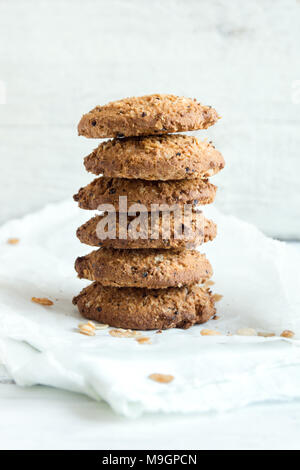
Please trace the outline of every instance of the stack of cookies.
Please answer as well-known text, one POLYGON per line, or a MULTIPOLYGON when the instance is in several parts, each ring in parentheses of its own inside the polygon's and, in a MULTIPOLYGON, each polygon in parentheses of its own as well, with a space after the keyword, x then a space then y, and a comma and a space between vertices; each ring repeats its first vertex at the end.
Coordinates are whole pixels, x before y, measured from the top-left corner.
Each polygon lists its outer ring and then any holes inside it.
POLYGON ((129 98, 97 107, 83 116, 78 126, 78 133, 88 138, 113 138, 100 144, 84 161, 86 170, 98 176, 94 181, 79 190, 74 198, 82 209, 105 211, 89 220, 76 231, 81 242, 98 248, 85 256, 77 258, 75 265, 78 276, 94 282, 72 300, 84 317, 119 328, 145 330, 150 329, 187 328, 196 323, 203 323, 215 315, 214 297, 210 290, 208 281, 212 274, 212 268, 205 255, 194 249, 199 245, 214 238, 216 234, 216 225, 205 217, 195 206, 213 203, 217 188, 207 179, 225 167, 223 157, 211 143, 200 141, 193 136, 172 133, 205 129, 217 122, 218 116, 215 110, 209 106, 203 106, 195 100, 171 95, 152 95, 136 98, 129 98), (183 213, 186 207, 190 210, 188 227, 178 221, 178 212, 170 212, 169 218, 163 215, 167 207, 175 207, 183 213), (106 221, 108 229, 104 237, 102 229, 106 221))

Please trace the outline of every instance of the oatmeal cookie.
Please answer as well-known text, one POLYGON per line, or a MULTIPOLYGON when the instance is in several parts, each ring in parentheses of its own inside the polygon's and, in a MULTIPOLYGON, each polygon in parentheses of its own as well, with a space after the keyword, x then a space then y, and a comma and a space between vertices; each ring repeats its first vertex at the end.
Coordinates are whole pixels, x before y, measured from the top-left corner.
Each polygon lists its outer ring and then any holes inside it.
POLYGON ((109 138, 160 134, 205 129, 216 123, 219 118, 218 114, 212 107, 203 105, 193 99, 167 94, 155 94, 146 96, 126 98, 118 101, 111 102, 103 106, 97 106, 82 117, 78 125, 78 134, 90 138, 109 138))
POLYGON ((186 204, 199 205, 209 204, 214 201, 217 187, 208 181, 202 179, 171 181, 154 181, 99 177, 86 186, 80 189, 76 195, 74 195, 74 200, 78 202, 79 207, 84 209, 95 210, 102 204, 110 204, 114 206, 114 210, 122 212, 128 212, 119 207, 119 196, 127 196, 127 210, 132 205, 136 203, 143 204, 148 212, 155 208, 150 205, 157 204, 164 204, 171 205, 175 204, 182 205, 186 204))
POLYGON ((106 215, 97 215, 78 228, 76 234, 81 242, 91 246, 99 246, 108 247, 116 249, 137 249, 146 248, 175 249, 191 249, 205 242, 211 241, 216 237, 217 227, 214 222, 206 218, 198 211, 194 211, 188 225, 179 227, 177 223, 174 224, 174 214, 170 213, 170 225, 168 218, 163 217, 162 214, 153 214, 154 218, 151 225, 151 213, 146 214, 146 223, 141 218, 141 223, 136 226, 135 223, 136 217, 131 216, 127 216, 127 223, 124 230, 124 225, 119 223, 119 213, 115 214, 116 222, 113 226, 113 233, 109 232, 107 224, 103 230, 108 238, 103 238, 101 221, 106 224, 106 215), (138 231, 139 238, 135 238, 138 231))
POLYGON ((177 286, 190 285, 196 283, 203 282, 209 279, 213 273, 211 265, 204 255, 195 250, 163 250, 151 249, 129 250, 119 250, 108 248, 100 248, 85 256, 77 257, 75 264, 75 268, 78 274, 78 277, 96 281, 102 285, 120 287, 144 287, 150 289, 157 289, 177 286))
POLYGON ((206 322, 215 315, 214 299, 209 289, 196 285, 187 287, 153 290, 125 287, 126 288, 106 287, 94 282, 73 299, 73 304, 77 305, 79 312, 85 317, 117 328, 146 330, 176 328, 188 328, 194 324, 206 322))
POLYGON ((179 180, 184 179, 207 178, 214 175, 224 168, 225 162, 220 152, 216 150, 213 144, 205 141, 199 141, 196 137, 177 134, 179 135, 166 135, 142 137, 133 137, 121 139, 115 139, 103 142, 89 155, 83 160, 86 170, 96 175, 102 174, 106 177, 152 180, 179 180))

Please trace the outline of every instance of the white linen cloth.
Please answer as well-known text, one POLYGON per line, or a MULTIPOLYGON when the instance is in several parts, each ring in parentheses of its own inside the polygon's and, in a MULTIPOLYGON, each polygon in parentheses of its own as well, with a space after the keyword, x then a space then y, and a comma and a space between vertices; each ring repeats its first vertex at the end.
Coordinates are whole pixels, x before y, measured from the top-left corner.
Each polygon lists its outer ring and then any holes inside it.
POLYGON ((97 400, 105 399, 116 412, 132 417, 145 412, 200 412, 225 410, 252 403, 273 400, 291 400, 300 398, 300 351, 298 339, 300 334, 300 280, 299 275, 300 253, 293 247, 266 237, 254 227, 233 217, 222 215, 213 207, 205 208, 205 213, 218 223, 218 239, 199 248, 206 253, 215 271, 213 291, 224 296, 217 306, 219 320, 212 320, 203 327, 222 331, 222 336, 200 336, 201 325, 185 330, 168 330, 161 333, 145 332, 145 336, 151 336, 152 344, 140 344, 133 338, 117 338, 109 335, 109 329, 98 331, 94 338, 78 334, 77 327, 81 318, 75 306, 71 304, 72 299, 88 282, 77 279, 73 266, 76 257, 93 249, 80 243, 75 236, 75 229, 91 216, 91 212, 78 209, 73 201, 64 201, 17 220, 10 221, 0 228, 0 360, 4 361, 11 377, 21 386, 43 384, 83 393, 97 400), (234 335, 238 328, 253 327, 258 331, 274 332, 278 335, 285 329, 292 329, 296 334, 295 341, 281 338, 247 337, 234 335), (172 374, 175 380, 167 384, 156 383, 147 377, 152 373, 172 374), (31 296, 50 298, 55 304, 47 308, 31 302, 31 296), (19 244, 13 245, 6 244, 9 237, 20 238, 19 244))

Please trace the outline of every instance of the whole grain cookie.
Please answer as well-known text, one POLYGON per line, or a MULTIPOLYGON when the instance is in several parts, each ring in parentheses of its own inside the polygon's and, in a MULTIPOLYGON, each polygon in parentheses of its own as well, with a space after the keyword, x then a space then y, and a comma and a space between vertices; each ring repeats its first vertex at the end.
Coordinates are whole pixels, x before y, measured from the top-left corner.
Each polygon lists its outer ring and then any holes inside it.
POLYGON ((199 141, 196 137, 177 134, 179 135, 166 135, 142 137, 132 137, 121 139, 116 139, 103 142, 89 155, 84 160, 85 169, 96 175, 102 174, 106 177, 152 180, 174 180, 204 178, 212 176, 224 168, 225 163, 221 154, 212 144, 205 141, 199 141))
POLYGON ((212 107, 203 105, 199 103, 194 99, 165 94, 155 94, 139 97, 133 97, 111 102, 103 106, 97 106, 87 114, 83 115, 78 125, 78 134, 90 138, 99 138, 122 137, 146 135, 151 135, 205 129, 216 123, 219 117, 217 113, 212 107))
POLYGON ((145 218, 140 216, 140 223, 136 223, 137 218, 132 216, 127 216, 125 224, 119 218, 119 213, 112 214, 111 217, 115 217, 111 232, 109 229, 106 215, 97 215, 78 228, 76 234, 81 242, 93 246, 100 246, 118 249, 139 249, 143 248, 178 249, 191 249, 203 243, 214 239, 217 232, 217 225, 212 221, 205 218, 201 212, 197 211, 193 211, 186 224, 181 224, 181 218, 178 225, 176 217, 174 221, 174 213, 170 213, 170 219, 162 214, 153 214, 151 222, 151 213, 145 213, 145 218), (138 232, 139 238, 136 237, 138 232))
POLYGON ((79 311, 84 317, 119 328, 145 330, 175 328, 188 328, 194 324, 207 322, 215 313, 214 300, 210 290, 196 285, 186 287, 155 290, 132 288, 105 287, 96 282, 94 282, 73 299, 73 304, 77 305, 79 311))
POLYGON ((150 289, 155 289, 187 285, 205 281, 211 277, 213 272, 209 262, 204 255, 195 250, 161 250, 151 249, 129 250, 117 250, 109 248, 100 248, 85 256, 78 257, 75 263, 75 267, 79 278, 83 278, 98 282, 103 285, 107 286, 124 287, 144 287, 150 289))
POLYGON ((212 203, 215 197, 217 187, 207 180, 198 179, 190 180, 154 181, 99 177, 86 186, 80 189, 76 195, 74 195, 74 200, 77 201, 80 208, 94 210, 98 209, 101 204, 109 204, 113 205, 115 211, 127 212, 131 205, 138 203, 144 205, 146 211, 151 211, 151 209, 160 210, 159 208, 154 209, 153 204, 164 204, 171 205, 175 204, 182 205, 186 204, 201 205, 212 203), (119 196, 127 196, 127 208, 119 206, 119 196))

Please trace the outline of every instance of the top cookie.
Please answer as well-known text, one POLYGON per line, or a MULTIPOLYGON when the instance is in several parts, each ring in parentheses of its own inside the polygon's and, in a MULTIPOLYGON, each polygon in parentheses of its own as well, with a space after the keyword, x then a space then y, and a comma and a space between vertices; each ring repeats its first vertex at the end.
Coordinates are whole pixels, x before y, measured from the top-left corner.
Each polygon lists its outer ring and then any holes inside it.
POLYGON ((108 138, 149 135, 161 134, 205 129, 216 123, 219 117, 216 111, 212 107, 203 105, 199 103, 194 99, 165 94, 156 94, 139 97, 133 97, 111 102, 103 106, 97 106, 87 114, 83 115, 78 125, 78 134, 90 138, 108 138))

